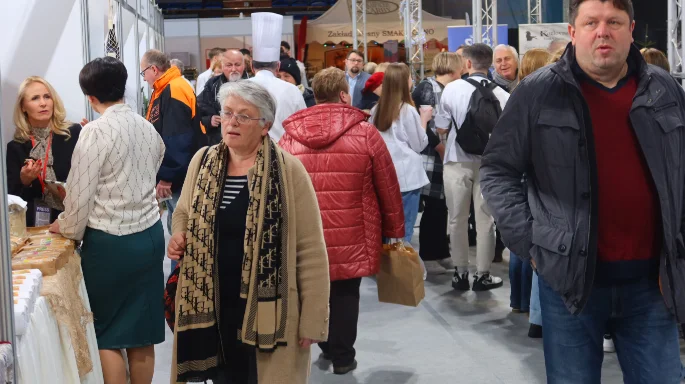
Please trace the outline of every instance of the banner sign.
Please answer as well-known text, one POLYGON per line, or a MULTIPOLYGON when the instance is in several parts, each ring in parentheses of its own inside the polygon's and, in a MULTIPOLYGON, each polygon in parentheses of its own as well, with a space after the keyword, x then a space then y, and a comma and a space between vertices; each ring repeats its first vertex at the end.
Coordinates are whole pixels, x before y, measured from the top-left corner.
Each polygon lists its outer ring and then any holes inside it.
MULTIPOLYGON (((471 45, 474 43, 473 32, 473 26, 450 26, 448 29, 448 50, 454 53, 460 45, 471 45)), ((507 25, 498 25, 497 29, 498 37, 498 44, 508 44, 508 30, 507 25)), ((493 47, 493 42, 492 31, 486 36, 483 37, 483 43, 487 44, 493 47)), ((485 32, 485 27, 483 27, 483 35, 485 32)))
POLYGON ((521 55, 525 54, 529 49, 538 48, 548 49, 551 43, 558 40, 569 42, 571 41, 570 37, 568 34, 568 23, 542 23, 540 24, 523 24, 519 25, 519 54, 521 55))

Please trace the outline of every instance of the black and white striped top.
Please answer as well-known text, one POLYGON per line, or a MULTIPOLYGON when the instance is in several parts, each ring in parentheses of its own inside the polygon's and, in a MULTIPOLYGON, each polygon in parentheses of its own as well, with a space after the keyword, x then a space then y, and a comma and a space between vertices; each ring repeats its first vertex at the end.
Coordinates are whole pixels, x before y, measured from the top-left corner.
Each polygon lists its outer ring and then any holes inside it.
POLYGON ((240 194, 243 189, 247 188, 247 176, 227 176, 224 187, 224 192, 220 209, 224 209, 240 194))

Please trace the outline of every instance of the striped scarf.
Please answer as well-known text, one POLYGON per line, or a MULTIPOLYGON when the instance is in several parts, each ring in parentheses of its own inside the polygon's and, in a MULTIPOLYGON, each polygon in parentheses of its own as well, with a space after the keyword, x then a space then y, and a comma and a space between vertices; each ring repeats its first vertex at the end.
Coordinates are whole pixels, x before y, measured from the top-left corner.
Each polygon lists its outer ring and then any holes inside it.
MULTIPOLYGON (((216 367, 224 362, 219 343, 232 343, 231 339, 220 341, 217 316, 220 312, 219 279, 214 274, 217 269, 215 225, 217 212, 221 200, 229 156, 228 148, 223 143, 209 149, 205 161, 201 164, 193 194, 188 223, 185 255, 181 266, 179 286, 181 290, 176 303, 176 364, 177 382, 202 381, 212 378, 216 367)), ((247 213, 242 275, 239 295, 247 302, 242 328, 237 331, 238 341, 268 353, 285 344, 285 335, 287 311, 288 280, 285 250, 288 236, 286 194, 283 158, 279 148, 266 136, 257 155, 253 174, 249 183, 249 204, 247 213)))

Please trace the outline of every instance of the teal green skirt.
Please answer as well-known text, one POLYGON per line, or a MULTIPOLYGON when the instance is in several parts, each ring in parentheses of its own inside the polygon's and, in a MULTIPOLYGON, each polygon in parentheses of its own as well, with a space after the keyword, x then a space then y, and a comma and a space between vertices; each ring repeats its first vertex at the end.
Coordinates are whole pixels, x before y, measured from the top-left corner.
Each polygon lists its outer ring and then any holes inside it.
POLYGON ((141 347, 162 343, 165 338, 165 319, 163 301, 164 278, 163 273, 163 259, 165 255, 165 243, 162 222, 158 222, 150 228, 141 232, 124 236, 115 236, 95 229, 87 228, 84 237, 81 255, 83 274, 94 319, 94 324, 98 342, 98 349, 121 349, 141 347))

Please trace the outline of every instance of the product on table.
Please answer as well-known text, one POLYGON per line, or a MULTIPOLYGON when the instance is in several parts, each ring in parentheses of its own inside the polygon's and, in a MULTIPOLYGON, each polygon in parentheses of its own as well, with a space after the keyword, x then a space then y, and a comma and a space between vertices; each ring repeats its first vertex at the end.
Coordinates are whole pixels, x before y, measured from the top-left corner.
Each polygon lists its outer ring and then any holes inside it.
POLYGON ((11 254, 15 254, 18 252, 25 246, 29 239, 26 237, 10 236, 11 248, 11 254))
POLYGON ((10 235, 13 236, 22 237, 26 236, 26 214, 27 210, 19 205, 10 203, 8 207, 9 217, 10 235))
POLYGON ((58 248, 56 249, 35 251, 25 250, 17 254, 12 260, 12 269, 38 269, 42 272, 43 276, 49 276, 53 275, 67 263, 70 255, 73 251, 63 248, 58 248))

